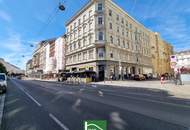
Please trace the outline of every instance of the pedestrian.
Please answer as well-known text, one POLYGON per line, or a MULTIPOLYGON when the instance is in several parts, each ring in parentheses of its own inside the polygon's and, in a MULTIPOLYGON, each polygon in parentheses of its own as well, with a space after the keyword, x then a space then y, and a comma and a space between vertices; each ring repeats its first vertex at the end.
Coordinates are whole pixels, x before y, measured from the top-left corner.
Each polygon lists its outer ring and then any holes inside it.
POLYGON ((179 85, 184 85, 182 83, 181 76, 181 72, 179 68, 175 70, 175 83, 177 86, 179 81, 179 85))
POLYGON ((161 80, 161 84, 164 84, 164 75, 161 75, 160 82, 161 80))

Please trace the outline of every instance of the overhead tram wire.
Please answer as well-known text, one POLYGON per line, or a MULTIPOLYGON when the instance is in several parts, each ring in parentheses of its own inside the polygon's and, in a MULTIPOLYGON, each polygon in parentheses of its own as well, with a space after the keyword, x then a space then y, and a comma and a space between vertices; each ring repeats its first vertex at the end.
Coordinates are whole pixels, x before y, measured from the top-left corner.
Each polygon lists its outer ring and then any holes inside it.
POLYGON ((41 36, 43 33, 52 22, 56 16, 59 10, 57 6, 56 4, 56 6, 53 10, 52 12, 47 19, 46 23, 44 25, 40 30, 38 34, 37 32, 38 36, 41 36))

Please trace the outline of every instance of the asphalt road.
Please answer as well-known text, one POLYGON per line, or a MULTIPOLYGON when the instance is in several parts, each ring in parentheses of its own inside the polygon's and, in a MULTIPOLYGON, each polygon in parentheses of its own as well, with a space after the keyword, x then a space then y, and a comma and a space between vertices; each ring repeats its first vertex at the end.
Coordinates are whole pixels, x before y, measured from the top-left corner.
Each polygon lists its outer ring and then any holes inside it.
POLYGON ((84 130, 83 121, 88 120, 107 120, 108 130, 190 130, 190 101, 188 100, 175 98, 164 91, 160 91, 151 89, 133 88, 124 88, 107 86, 87 85, 71 85, 37 81, 26 81, 11 79, 8 83, 8 90, 6 94, 4 111, 1 130, 84 130))

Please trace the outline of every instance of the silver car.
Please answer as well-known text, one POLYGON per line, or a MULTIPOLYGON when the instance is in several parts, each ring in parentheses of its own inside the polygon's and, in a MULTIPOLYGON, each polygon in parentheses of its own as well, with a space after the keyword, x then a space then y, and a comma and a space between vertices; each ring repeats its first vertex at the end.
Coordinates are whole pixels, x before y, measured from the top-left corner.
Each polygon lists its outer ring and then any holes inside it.
POLYGON ((0 73, 0 92, 1 92, 5 93, 7 88, 7 77, 5 73, 0 73))

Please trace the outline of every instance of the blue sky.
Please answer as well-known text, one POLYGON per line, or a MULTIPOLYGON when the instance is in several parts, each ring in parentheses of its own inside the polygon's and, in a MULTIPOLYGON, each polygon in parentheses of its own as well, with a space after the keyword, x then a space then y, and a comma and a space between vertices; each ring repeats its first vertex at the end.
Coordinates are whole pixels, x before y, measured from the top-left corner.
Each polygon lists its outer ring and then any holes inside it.
MULTIPOLYGON (((34 48, 30 47, 30 44, 34 44, 41 40, 59 36, 65 32, 65 22, 78 10, 89 0, 63 0, 66 7, 66 11, 62 12, 58 11, 58 12, 55 11, 58 4, 60 0, 0 0, 0 57, 4 58, 5 60, 18 66, 19 67, 24 69, 26 61, 30 58, 34 48), (47 21, 51 22, 46 26, 48 22, 47 21), (22 57, 23 54, 26 57, 22 57)), ((182 50, 190 49, 190 0, 112 0, 115 2, 126 11, 133 17, 141 23, 152 30, 160 33, 162 38, 172 44, 177 51, 182 50)))

